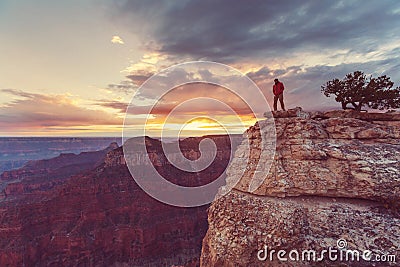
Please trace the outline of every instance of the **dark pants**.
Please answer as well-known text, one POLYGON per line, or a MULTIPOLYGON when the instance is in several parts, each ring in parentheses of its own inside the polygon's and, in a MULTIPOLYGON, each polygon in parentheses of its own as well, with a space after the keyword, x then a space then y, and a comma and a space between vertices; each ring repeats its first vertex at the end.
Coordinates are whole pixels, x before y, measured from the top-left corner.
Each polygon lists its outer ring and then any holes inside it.
POLYGON ((282 110, 285 110, 283 99, 283 93, 282 93, 278 95, 274 95, 274 111, 278 110, 277 109, 277 103, 278 99, 279 99, 282 110))

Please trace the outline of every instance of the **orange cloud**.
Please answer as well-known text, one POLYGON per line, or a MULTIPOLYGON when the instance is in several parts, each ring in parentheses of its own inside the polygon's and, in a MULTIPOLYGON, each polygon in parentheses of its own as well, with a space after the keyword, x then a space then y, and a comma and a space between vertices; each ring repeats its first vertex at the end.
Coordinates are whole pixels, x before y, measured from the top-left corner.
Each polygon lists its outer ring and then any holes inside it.
MULTIPOLYGON (((222 87, 217 85, 201 83, 191 83, 171 90, 166 94, 160 97, 155 106, 141 105, 140 101, 129 105, 126 123, 127 121, 130 125, 134 119, 142 118, 140 125, 146 125, 146 131, 158 136, 162 131, 168 135, 175 136, 178 134, 183 134, 183 136, 213 134, 242 133, 247 127, 255 123, 255 116, 249 106, 243 101, 241 97, 222 87)), ((107 101, 101 104, 106 107, 113 107, 121 112, 125 112, 126 104, 119 102, 111 102, 107 101)))
POLYGON ((3 89, 2 92, 12 94, 16 99, 6 104, 0 108, 0 128, 2 132, 10 132, 23 131, 25 132, 43 130, 43 131, 60 128, 66 131, 70 127, 72 132, 77 130, 77 125, 82 131, 87 127, 80 126, 90 126, 89 130, 94 130, 93 126, 118 126, 122 125, 122 119, 116 116, 101 110, 90 109, 79 106, 67 95, 49 95, 33 93, 10 89, 3 89))

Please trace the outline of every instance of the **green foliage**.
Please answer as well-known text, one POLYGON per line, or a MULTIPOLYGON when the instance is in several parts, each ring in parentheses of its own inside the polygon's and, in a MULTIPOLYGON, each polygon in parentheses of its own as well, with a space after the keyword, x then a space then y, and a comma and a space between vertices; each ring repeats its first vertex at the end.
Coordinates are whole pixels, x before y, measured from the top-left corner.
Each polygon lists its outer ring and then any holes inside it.
POLYGON ((325 96, 330 97, 330 95, 334 95, 336 101, 341 103, 343 109, 349 109, 347 105, 351 104, 354 107, 350 107, 350 109, 361 110, 363 106, 366 106, 373 109, 380 109, 380 110, 392 108, 400 108, 400 87, 393 88, 393 83, 388 76, 384 75, 376 78, 368 77, 361 71, 354 71, 356 72, 347 74, 343 80, 335 79, 329 81, 324 85, 320 87, 325 96))

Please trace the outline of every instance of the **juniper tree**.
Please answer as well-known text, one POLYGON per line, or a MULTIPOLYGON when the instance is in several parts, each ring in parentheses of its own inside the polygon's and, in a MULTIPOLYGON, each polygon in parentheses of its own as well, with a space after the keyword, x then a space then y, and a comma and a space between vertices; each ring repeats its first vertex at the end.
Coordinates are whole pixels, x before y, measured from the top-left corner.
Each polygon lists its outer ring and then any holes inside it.
POLYGON ((391 78, 385 75, 374 78, 371 76, 367 77, 362 71, 356 71, 355 72, 347 74, 343 80, 335 79, 328 81, 325 85, 321 86, 323 92, 325 96, 330 97, 330 95, 334 95, 336 101, 341 103, 343 109, 352 109, 360 111, 364 105, 373 109, 380 109, 380 110, 392 108, 400 108, 400 87, 393 88, 394 83, 389 79, 391 78), (350 103, 353 107, 347 107, 350 103))

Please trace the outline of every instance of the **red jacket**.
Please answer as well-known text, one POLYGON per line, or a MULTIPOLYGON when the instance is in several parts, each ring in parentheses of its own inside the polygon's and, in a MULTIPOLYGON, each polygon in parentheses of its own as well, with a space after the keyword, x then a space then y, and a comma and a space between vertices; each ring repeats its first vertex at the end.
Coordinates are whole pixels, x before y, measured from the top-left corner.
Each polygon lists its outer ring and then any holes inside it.
POLYGON ((283 93, 284 89, 284 86, 282 82, 278 82, 278 83, 273 85, 273 91, 274 95, 281 95, 279 94, 283 93))

